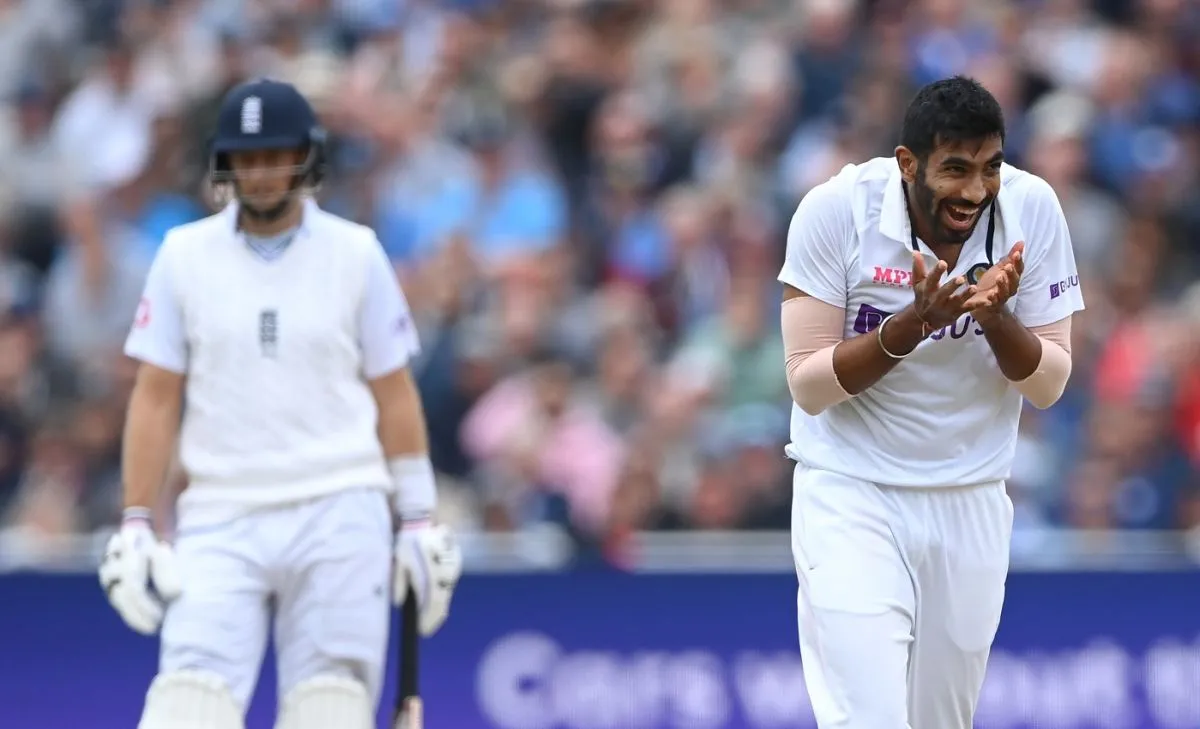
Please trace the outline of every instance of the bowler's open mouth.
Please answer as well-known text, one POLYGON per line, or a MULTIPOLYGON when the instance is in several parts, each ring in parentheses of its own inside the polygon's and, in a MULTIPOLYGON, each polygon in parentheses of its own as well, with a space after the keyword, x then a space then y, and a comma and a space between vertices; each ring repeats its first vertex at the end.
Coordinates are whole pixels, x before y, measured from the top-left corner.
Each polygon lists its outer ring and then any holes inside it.
POLYGON ((943 204, 944 213, 943 217, 946 224, 950 229, 962 232, 969 231, 975 226, 982 208, 981 206, 966 206, 955 204, 943 204))

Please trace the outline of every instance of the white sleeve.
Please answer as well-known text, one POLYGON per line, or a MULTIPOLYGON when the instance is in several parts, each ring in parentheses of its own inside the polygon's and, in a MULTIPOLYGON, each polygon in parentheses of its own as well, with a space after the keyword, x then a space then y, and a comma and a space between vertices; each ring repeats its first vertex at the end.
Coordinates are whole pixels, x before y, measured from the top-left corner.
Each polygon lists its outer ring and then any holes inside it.
POLYGON ((172 246, 168 237, 157 253, 149 271, 132 327, 124 347, 125 354, 142 362, 179 374, 185 374, 188 367, 188 348, 181 298, 174 272, 172 246))
POLYGON ((1064 319, 1085 308, 1070 235, 1065 217, 1058 199, 1051 186, 1040 178, 1034 178, 1034 182, 1024 202, 1022 224, 1026 237, 1025 267, 1016 299, 1015 314, 1018 320, 1027 327, 1038 327, 1064 319))
POLYGON ((395 273, 381 245, 376 240, 369 256, 363 302, 359 318, 359 340, 363 355, 363 374, 369 380, 379 378, 404 367, 420 350, 419 340, 407 301, 402 291, 395 273))
POLYGON ((778 280, 830 305, 843 308, 847 305, 848 277, 845 252, 854 231, 851 201, 839 188, 840 180, 835 178, 812 189, 801 201, 790 223, 787 240, 785 258, 778 280))

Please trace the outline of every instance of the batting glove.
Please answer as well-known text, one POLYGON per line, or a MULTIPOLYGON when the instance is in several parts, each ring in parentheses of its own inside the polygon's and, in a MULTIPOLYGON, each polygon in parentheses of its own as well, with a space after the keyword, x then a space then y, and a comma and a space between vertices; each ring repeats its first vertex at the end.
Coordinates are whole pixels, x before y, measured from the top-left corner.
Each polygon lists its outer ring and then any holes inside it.
POLYGON ((419 631, 424 637, 435 633, 447 619, 454 589, 462 573, 462 553, 450 530, 441 524, 436 526, 427 521, 405 522, 396 539, 393 600, 398 606, 403 604, 411 588, 415 594, 419 608, 419 631))
POLYGON ((162 622, 166 603, 178 597, 183 592, 174 552, 169 544, 157 540, 147 519, 126 519, 119 532, 109 540, 99 572, 100 582, 114 608, 130 628, 144 635, 151 635, 157 632, 162 622))

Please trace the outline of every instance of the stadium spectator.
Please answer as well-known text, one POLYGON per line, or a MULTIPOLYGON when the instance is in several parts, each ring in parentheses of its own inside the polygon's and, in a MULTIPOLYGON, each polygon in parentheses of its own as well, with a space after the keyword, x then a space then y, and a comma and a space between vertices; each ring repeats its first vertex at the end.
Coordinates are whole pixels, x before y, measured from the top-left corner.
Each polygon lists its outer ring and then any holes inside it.
POLYGON ((30 535, 94 530, 115 518, 122 407, 130 373, 118 350, 137 307, 145 266, 167 228, 210 212, 201 131, 211 126, 215 98, 240 80, 265 73, 286 77, 312 95, 332 136, 330 172, 320 202, 375 227, 408 293, 425 348, 416 370, 427 403, 433 459, 444 480, 446 516, 465 529, 518 530, 546 523, 563 526, 590 552, 619 563, 635 530, 786 528, 791 473, 783 458, 788 398, 776 322, 779 293, 775 281, 789 217, 803 194, 849 161, 891 153, 897 130, 888 126, 917 84, 958 72, 977 75, 1002 102, 1009 127, 1008 156, 1053 184, 1071 228, 1089 308, 1076 320, 1076 372, 1059 406, 1025 414, 1012 484, 1019 535, 1054 527, 1200 528, 1200 320, 1194 287, 1200 260, 1200 3, 928 0, 907 5, 879 0, 519 0, 63 2, 59 0, 0 0, 0 520, 30 535))

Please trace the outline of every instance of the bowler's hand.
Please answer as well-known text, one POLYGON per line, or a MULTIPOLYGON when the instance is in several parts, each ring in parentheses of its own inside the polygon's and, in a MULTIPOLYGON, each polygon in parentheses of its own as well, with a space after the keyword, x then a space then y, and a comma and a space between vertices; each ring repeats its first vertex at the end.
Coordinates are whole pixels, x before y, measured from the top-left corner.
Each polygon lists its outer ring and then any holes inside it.
POLYGON ((968 286, 962 288, 966 282, 963 277, 956 277, 943 285, 940 280, 948 269, 948 264, 940 259, 932 271, 927 271, 922 254, 914 251, 912 269, 914 297, 913 311, 930 332, 952 324, 967 310, 967 303, 977 292, 977 286, 968 286))
POLYGON ((976 320, 985 323, 988 318, 1000 313, 1007 303, 1018 291, 1020 279, 1024 269, 1024 242, 1018 242, 1003 259, 986 271, 976 284, 977 293, 968 300, 966 306, 976 320))

